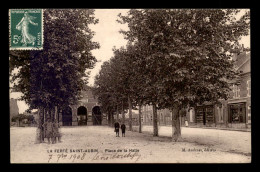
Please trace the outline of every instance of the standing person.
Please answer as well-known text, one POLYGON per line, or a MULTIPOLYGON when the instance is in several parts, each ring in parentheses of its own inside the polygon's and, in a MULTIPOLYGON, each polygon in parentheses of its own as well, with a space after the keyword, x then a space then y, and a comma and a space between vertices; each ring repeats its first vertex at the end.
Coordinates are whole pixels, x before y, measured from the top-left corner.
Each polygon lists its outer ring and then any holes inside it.
POLYGON ((185 118, 185 126, 188 127, 188 121, 186 115, 185 118))
POLYGON ((61 142, 61 134, 59 130, 60 126, 58 122, 57 123, 57 119, 55 119, 53 125, 53 141, 55 144, 57 140, 56 137, 58 138, 58 142, 61 142))
POLYGON ((53 139, 53 125, 50 119, 46 119, 48 120, 43 124, 43 126, 46 132, 45 134, 45 138, 46 136, 48 140, 48 144, 50 144, 50 139, 54 140, 53 139))
POLYGON ((122 135, 122 137, 125 137, 125 131, 126 127, 124 123, 121 125, 122 135))
POLYGON ((117 120, 114 125, 116 134, 116 137, 119 137, 119 130, 120 126, 117 120))

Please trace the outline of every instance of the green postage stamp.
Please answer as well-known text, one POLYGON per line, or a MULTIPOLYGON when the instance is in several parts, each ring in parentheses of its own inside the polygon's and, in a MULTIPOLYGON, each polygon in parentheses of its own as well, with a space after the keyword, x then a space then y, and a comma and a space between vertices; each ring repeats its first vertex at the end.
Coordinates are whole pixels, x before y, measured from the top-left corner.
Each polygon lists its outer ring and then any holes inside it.
POLYGON ((43 10, 41 9, 10 9, 9 12, 9 17, 10 27, 9 25, 10 50, 39 50, 43 49, 43 10))

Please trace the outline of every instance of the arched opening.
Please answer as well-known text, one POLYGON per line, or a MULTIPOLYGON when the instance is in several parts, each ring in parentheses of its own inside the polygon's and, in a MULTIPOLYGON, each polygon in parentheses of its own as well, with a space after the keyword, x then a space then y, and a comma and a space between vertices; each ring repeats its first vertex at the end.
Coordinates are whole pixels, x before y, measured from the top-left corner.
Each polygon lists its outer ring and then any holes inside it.
POLYGON ((68 105, 66 108, 62 109, 62 125, 65 126, 71 126, 72 124, 72 111, 70 107, 68 105))
POLYGON ((87 110, 84 106, 81 106, 77 109, 77 113, 78 125, 87 125, 87 110))
POLYGON ((92 117, 93 125, 101 125, 102 123, 102 115, 101 110, 99 106, 95 106, 94 108, 93 106, 92 113, 92 117))

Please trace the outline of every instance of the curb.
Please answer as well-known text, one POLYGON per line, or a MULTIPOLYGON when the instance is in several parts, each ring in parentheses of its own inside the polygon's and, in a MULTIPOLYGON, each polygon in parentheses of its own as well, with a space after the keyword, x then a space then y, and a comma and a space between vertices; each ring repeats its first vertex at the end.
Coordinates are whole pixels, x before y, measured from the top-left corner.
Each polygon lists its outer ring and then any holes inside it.
POLYGON ((183 127, 186 128, 194 128, 209 129, 221 130, 236 131, 247 132, 251 132, 251 129, 239 129, 225 128, 221 128, 207 127, 197 127, 189 126, 187 127, 183 127))
MULTIPOLYGON (((182 126, 182 128, 193 128, 208 129, 222 130, 233 131, 247 132, 251 132, 251 129, 242 129, 228 128, 222 128, 208 127, 203 127, 191 126, 185 127, 187 126, 182 126)), ((163 126, 166 127, 172 127, 170 126, 163 126)))

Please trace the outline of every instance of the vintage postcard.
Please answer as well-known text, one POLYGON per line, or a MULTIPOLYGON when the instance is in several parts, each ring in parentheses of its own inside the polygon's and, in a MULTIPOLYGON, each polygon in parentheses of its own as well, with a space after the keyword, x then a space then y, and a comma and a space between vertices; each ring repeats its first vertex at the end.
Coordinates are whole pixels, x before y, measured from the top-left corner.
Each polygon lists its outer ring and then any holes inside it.
POLYGON ((188 9, 9 9, 9 49, 9 58, 10 78, 9 82, 10 106, 10 164, 61 163, 208 163, 251 163, 251 114, 251 84, 250 17, 250 9, 188 9))

